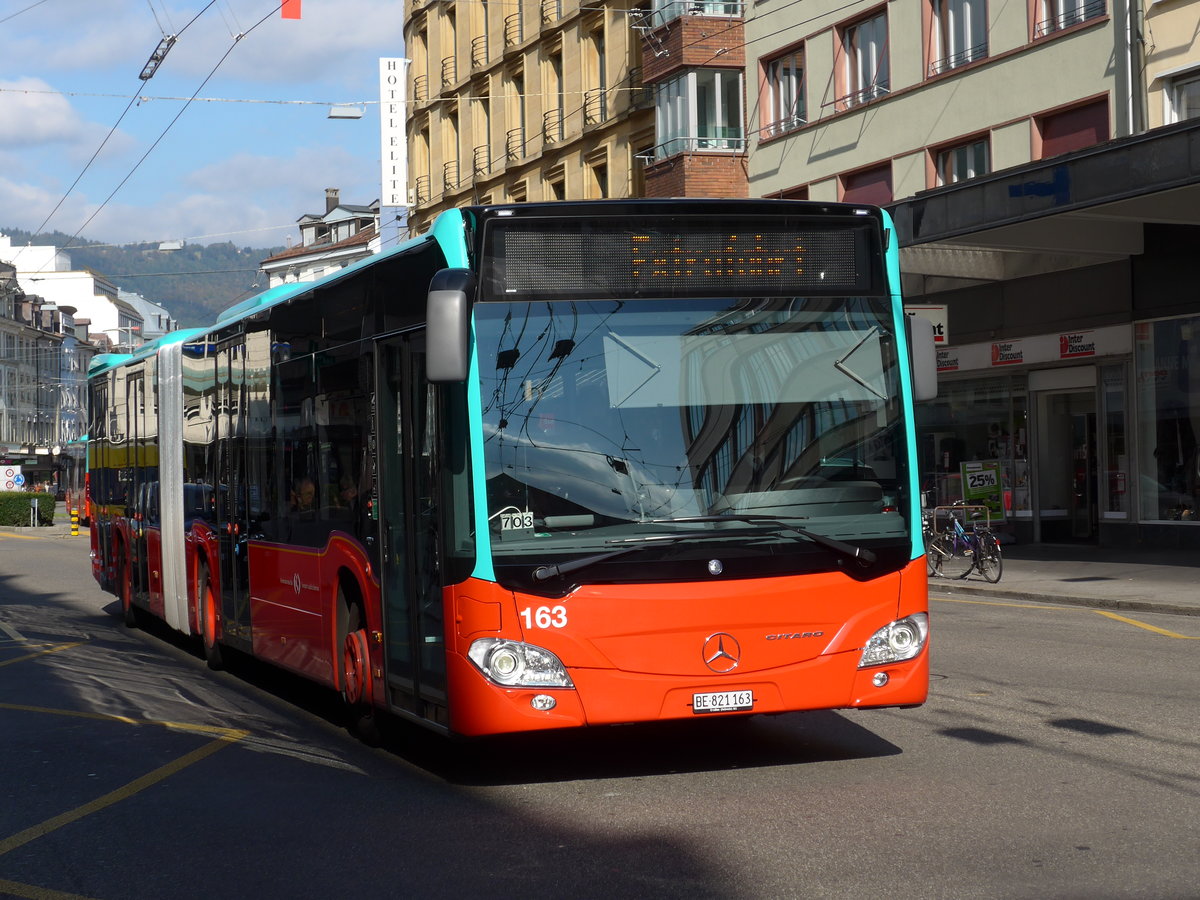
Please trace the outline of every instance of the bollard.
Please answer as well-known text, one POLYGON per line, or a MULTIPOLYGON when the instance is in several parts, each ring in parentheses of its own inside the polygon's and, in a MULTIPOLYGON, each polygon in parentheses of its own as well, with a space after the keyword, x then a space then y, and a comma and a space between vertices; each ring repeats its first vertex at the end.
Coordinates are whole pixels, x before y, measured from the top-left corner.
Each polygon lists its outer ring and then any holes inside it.
POLYGON ((31 498, 30 521, 30 527, 37 527, 37 503, 36 498, 31 498))
POLYGON ((79 532, 79 521, 78 510, 74 509, 70 509, 71 529, 71 536, 78 536, 79 532))

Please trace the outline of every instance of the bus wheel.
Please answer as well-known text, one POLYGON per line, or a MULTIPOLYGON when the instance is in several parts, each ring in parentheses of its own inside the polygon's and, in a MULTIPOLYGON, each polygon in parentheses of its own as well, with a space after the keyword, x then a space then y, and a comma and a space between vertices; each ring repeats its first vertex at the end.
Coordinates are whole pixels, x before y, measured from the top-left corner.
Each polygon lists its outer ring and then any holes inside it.
POLYGON ((223 668, 222 650, 217 638, 217 600, 210 581, 207 570, 202 570, 199 593, 202 641, 206 663, 211 670, 219 670, 223 668))
POLYGON ((370 669, 369 646, 365 618, 360 604, 349 602, 343 588, 339 587, 337 601, 345 626, 345 634, 341 646, 341 683, 339 692, 348 718, 348 729, 365 743, 374 746, 380 742, 378 726, 369 701, 370 669))
POLYGON ((138 626, 138 612, 133 603, 132 578, 132 566, 128 556, 124 556, 122 560, 120 580, 121 584, 120 589, 123 623, 130 628, 138 626))

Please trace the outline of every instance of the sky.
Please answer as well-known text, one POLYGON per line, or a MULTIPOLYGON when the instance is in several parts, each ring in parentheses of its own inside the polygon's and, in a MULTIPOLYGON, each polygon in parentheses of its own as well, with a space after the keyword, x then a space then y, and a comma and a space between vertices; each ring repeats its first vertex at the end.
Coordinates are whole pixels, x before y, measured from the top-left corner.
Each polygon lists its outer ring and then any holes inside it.
POLYGON ((240 247, 271 247, 298 240, 297 220, 305 213, 325 213, 325 188, 339 188, 342 203, 367 205, 380 198, 379 58, 403 56, 401 0, 302 0, 300 19, 283 19, 275 0, 0 0, 0 228, 63 232, 80 238, 116 244, 145 241, 231 242, 240 247), (150 81, 138 79, 160 42, 170 34, 178 37, 150 81), (328 119, 330 105, 355 103, 366 112, 361 119, 328 119))

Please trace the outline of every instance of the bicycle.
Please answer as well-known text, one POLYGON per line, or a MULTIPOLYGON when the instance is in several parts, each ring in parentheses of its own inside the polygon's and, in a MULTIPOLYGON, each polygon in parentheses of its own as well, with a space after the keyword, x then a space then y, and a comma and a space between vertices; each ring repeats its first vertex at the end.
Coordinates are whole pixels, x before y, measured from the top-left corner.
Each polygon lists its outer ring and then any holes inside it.
POLYGON ((935 510, 930 522, 923 527, 926 538, 927 562, 929 574, 935 577, 953 577, 964 580, 973 571, 978 571, 988 583, 997 583, 1002 576, 1003 562, 999 541, 987 525, 974 525, 969 532, 952 509, 949 513, 950 522, 944 531, 938 532, 935 525, 937 514, 935 510))

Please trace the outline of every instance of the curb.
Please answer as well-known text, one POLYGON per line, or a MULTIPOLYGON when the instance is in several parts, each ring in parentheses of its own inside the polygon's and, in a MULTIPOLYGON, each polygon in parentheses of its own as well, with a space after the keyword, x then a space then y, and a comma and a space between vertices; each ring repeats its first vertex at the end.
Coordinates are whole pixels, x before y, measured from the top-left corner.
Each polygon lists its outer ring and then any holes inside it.
POLYGON ((1034 603, 1049 605, 1076 606, 1133 612, 1150 612, 1170 615, 1189 616, 1200 616, 1200 606, 1190 606, 1145 600, 1124 600, 1056 594, 1052 595, 1033 592, 976 587, 968 585, 935 585, 931 579, 929 589, 931 595, 942 594, 1034 603))

